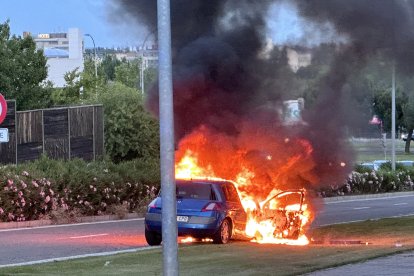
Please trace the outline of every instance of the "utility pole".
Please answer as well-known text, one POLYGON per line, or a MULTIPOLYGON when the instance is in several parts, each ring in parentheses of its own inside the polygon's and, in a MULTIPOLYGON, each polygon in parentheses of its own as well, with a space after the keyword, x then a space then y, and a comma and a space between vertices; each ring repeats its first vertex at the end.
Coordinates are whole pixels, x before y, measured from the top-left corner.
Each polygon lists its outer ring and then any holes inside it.
POLYGON ((161 170, 162 208, 162 235, 163 257, 163 276, 178 276, 178 255, 177 232, 176 190, 175 175, 174 166, 175 162, 174 153, 174 130, 172 80, 171 38, 170 7, 170 0, 157 0, 158 37, 159 45, 159 104, 160 126, 161 170))

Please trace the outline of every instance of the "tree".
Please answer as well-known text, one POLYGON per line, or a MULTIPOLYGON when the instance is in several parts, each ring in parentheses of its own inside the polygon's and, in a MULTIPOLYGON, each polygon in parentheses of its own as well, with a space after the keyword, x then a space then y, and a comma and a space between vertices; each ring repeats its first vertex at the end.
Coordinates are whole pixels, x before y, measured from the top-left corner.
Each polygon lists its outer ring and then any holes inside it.
POLYGON ((414 128, 414 100, 411 96, 406 103, 404 103, 402 108, 404 116, 404 120, 407 131, 407 138, 405 146, 405 153, 410 153, 410 144, 414 128))
POLYGON ((136 88, 139 82, 139 70, 140 60, 136 59, 137 60, 128 61, 124 59, 119 65, 115 67, 115 80, 131 88, 136 88))
POLYGON ((115 82, 108 84, 99 96, 99 100, 104 106, 105 144, 106 153, 116 162, 138 158, 159 158, 159 130, 158 122, 144 109, 143 96, 137 89, 128 87, 123 84, 115 82))
POLYGON ((82 85, 80 79, 81 73, 78 72, 78 68, 66 73, 64 77, 66 83, 64 87, 55 89, 52 94, 52 97, 54 105, 62 105, 75 104, 80 102, 81 98, 82 91, 81 89, 82 85))
POLYGON ((121 64, 121 61, 115 57, 116 56, 110 54, 106 54, 103 59, 98 68, 98 72, 99 76, 103 76, 104 80, 107 81, 114 81, 115 79, 115 68, 121 64))
POLYGON ((17 103, 17 109, 22 110, 46 107, 51 106, 51 87, 45 81, 47 74, 46 60, 42 50, 36 50, 36 45, 32 38, 29 36, 23 38, 10 35, 10 30, 9 21, 0 25, 0 91, 8 99, 15 99, 17 103))

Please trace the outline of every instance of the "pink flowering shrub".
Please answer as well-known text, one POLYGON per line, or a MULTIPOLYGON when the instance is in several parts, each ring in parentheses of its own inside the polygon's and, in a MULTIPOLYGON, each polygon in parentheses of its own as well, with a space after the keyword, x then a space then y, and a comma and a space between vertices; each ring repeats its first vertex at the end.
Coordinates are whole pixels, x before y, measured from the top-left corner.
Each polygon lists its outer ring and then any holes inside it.
POLYGON ((414 191, 414 169, 406 169, 402 168, 394 172, 389 169, 385 169, 377 171, 364 170, 360 171, 353 171, 344 182, 344 185, 334 186, 330 186, 319 191, 319 194, 324 197, 358 194, 368 194, 392 192, 403 191, 414 191))
POLYGON ((18 221, 33 220, 50 217, 52 212, 57 213, 64 211, 71 212, 75 211, 81 215, 98 215, 111 213, 115 206, 123 206, 130 212, 138 210, 151 199, 156 196, 159 185, 159 167, 156 161, 141 160, 129 161, 118 165, 107 161, 99 161, 88 163, 81 160, 61 161, 50 160, 45 157, 35 162, 14 166, 0 167, 0 221, 18 221))

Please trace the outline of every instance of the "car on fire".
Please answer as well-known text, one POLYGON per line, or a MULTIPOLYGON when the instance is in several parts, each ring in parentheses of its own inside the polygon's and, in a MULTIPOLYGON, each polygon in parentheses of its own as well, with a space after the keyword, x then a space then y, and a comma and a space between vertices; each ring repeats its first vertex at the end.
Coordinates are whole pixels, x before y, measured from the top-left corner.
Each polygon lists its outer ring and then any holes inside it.
MULTIPOLYGON (((231 181, 203 179, 194 179, 186 180, 176 179, 177 216, 178 236, 190 236, 197 239, 207 238, 211 238, 214 243, 225 244, 231 239, 238 236, 243 237, 245 230, 247 218, 247 214, 244 210, 235 186, 231 181)), ((162 206, 162 192, 149 204, 145 218, 145 237, 148 244, 152 246, 161 244, 162 240, 161 220, 162 206)))
POLYGON ((259 206, 258 205, 256 217, 258 221, 271 221, 274 228, 273 236, 278 238, 289 239, 298 239, 301 233, 303 224, 304 205, 305 193, 305 189, 296 189, 294 190, 285 190, 278 193, 268 199, 259 206))

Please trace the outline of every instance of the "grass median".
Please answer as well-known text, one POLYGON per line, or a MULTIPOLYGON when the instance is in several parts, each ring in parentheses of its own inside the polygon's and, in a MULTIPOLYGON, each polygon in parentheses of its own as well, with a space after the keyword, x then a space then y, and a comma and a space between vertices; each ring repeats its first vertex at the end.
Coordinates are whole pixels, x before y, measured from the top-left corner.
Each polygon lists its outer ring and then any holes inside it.
MULTIPOLYGON (((414 249, 414 216, 408 217, 384 219, 378 220, 328 226, 311 230, 308 235, 316 241, 308 246, 295 246, 264 244, 259 244, 248 242, 235 242, 225 245, 202 244, 180 245, 179 250, 179 263, 180 275, 297 275, 325 268, 338 266, 350 263, 363 261, 374 258, 414 249), (362 244, 347 244, 358 241, 362 244), (344 244, 333 244, 331 243, 344 242, 344 244)), ((87 258, 36 265, 6 268, 0 269, 0 275, 158 275, 162 274, 162 249, 152 249, 134 253, 122 254, 100 257, 87 258)))

